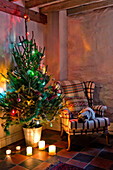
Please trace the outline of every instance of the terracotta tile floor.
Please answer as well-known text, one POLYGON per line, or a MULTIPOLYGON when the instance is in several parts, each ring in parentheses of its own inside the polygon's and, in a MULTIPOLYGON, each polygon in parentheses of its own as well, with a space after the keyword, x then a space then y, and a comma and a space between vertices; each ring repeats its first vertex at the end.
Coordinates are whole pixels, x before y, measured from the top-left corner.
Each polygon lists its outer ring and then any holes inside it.
MULTIPOLYGON (((55 164, 60 161, 62 162, 66 162, 68 164, 74 165, 78 167, 82 168, 86 170, 113 170, 113 148, 112 144, 111 147, 106 146, 105 140, 105 136, 104 135, 94 136, 92 135, 88 136, 73 136, 71 142, 72 140, 71 151, 69 152, 68 153, 66 149, 67 145, 67 136, 65 133, 61 139, 60 134, 60 132, 49 130, 44 130, 42 133, 42 138, 46 143, 46 147, 45 151, 39 151, 38 148, 33 148, 33 155, 31 156, 26 156, 26 148, 24 140, 19 141, 15 143, 4 148, 0 148, 0 170, 8 170, 6 169, 15 170, 43 170, 50 166, 51 164, 55 164), (49 156, 48 153, 48 146, 51 144, 55 144, 57 148, 57 154, 53 156, 49 156), (12 154, 10 156, 6 156, 5 152, 8 148, 12 150, 12 154), (22 149, 20 150, 22 151, 16 151, 15 149, 17 145, 20 145, 22 149)), ((113 144, 113 136, 110 136, 110 143, 113 144)))

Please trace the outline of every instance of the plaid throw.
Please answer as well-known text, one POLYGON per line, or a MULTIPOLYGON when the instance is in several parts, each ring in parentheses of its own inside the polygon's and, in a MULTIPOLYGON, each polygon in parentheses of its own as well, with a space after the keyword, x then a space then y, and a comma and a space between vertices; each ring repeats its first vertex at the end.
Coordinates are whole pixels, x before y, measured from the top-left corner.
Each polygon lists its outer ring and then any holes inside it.
POLYGON ((86 129, 95 129, 109 126, 110 125, 109 118, 105 117, 102 118, 98 117, 97 118, 93 120, 89 120, 84 123, 79 123, 77 119, 73 119, 69 120, 69 127, 68 125, 69 129, 75 129, 79 130, 86 129))

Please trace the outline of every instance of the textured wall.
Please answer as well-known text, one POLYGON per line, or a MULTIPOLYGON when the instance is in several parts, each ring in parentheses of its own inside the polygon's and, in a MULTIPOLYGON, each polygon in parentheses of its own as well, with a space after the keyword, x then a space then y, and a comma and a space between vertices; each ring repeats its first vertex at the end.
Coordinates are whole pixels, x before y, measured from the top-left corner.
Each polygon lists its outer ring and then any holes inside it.
POLYGON ((97 86, 95 96, 95 103, 97 103, 104 104, 108 106, 107 114, 110 118, 113 123, 113 9, 109 9, 97 11, 83 15, 74 17, 73 18, 69 17, 68 18, 68 79, 78 79, 82 81, 88 80, 92 80, 96 82, 97 86))
POLYGON ((59 80, 59 67, 60 69, 59 62, 59 13, 57 12, 52 12, 54 13, 49 13, 48 16, 47 30, 46 35, 47 33, 46 38, 47 38, 46 41, 47 41, 46 50, 47 57, 46 58, 46 63, 48 66, 48 73, 53 76, 51 77, 54 78, 57 80, 59 80))

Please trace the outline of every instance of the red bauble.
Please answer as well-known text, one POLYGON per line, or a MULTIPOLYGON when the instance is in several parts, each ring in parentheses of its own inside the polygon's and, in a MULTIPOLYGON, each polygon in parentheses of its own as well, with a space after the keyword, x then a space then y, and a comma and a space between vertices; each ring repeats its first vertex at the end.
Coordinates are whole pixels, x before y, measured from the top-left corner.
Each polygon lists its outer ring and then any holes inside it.
POLYGON ((43 77, 41 77, 40 80, 43 80, 43 77))
POLYGON ((22 100, 19 98, 16 100, 19 102, 22 100))
POLYGON ((27 14, 24 14, 24 19, 27 19, 28 18, 27 14))
POLYGON ((13 117, 16 113, 16 110, 13 109, 11 112, 11 114, 13 117))

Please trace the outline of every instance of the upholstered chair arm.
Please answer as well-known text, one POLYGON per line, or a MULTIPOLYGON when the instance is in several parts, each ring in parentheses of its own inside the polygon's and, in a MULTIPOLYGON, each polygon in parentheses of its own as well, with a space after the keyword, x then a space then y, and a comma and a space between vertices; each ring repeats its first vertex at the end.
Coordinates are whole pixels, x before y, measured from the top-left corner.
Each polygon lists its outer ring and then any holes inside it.
POLYGON ((60 115, 61 121, 62 126, 68 127, 69 121, 71 119, 72 115, 69 109, 66 108, 62 110, 60 115))
POLYGON ((93 111, 94 110, 96 118, 97 117, 104 117, 104 111, 107 110, 107 106, 99 105, 94 105, 96 106, 92 106, 93 111))

